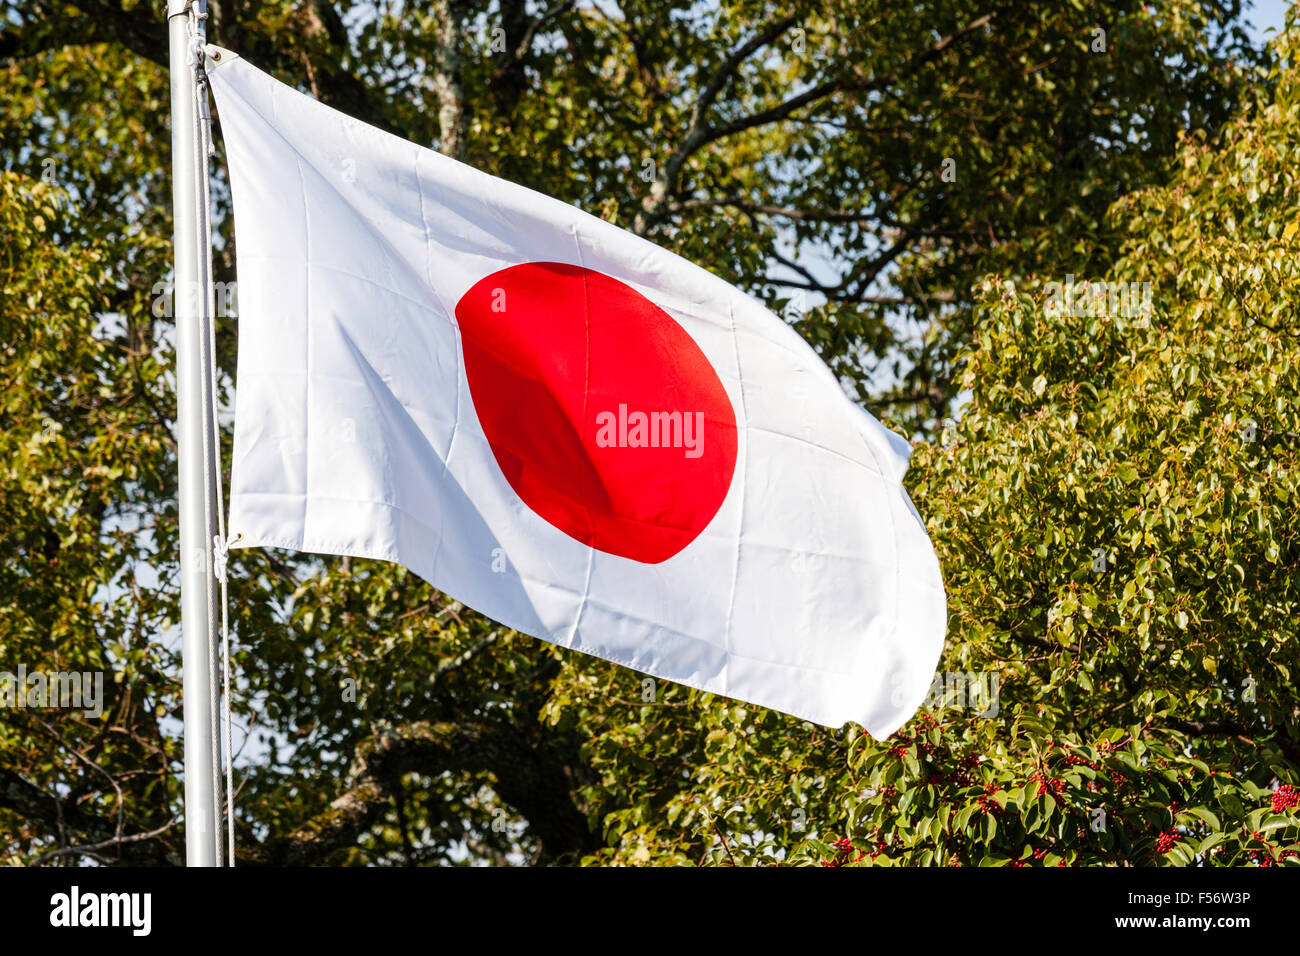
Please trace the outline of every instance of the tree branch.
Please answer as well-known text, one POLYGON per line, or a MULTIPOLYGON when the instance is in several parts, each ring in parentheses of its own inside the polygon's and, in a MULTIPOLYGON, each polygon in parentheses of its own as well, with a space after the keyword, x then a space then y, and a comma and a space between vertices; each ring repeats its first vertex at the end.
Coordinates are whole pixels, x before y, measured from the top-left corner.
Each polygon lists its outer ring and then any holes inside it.
POLYGON ((439 103, 439 152, 462 161, 466 155, 468 121, 461 76, 461 51, 462 29, 457 0, 434 0, 434 12, 438 25, 434 60, 433 87, 439 103))
POLYGON ((719 198, 691 198, 671 205, 667 211, 672 214, 690 209, 701 208, 732 207, 751 214, 763 214, 800 221, 820 221, 840 223, 851 223, 875 220, 875 214, 869 211, 852 212, 842 211, 831 211, 823 212, 747 202, 739 197, 730 196, 719 198))
POLYGON ((388 811, 394 790, 403 775, 413 772, 428 776, 447 771, 490 771, 496 778, 496 793, 524 816, 543 847, 543 857, 549 859, 571 851, 593 848, 598 841, 572 798, 573 785, 551 741, 516 724, 501 725, 482 722, 437 722, 419 721, 377 731, 357 744, 346 790, 325 810, 287 836, 244 851, 240 859, 253 864, 301 865, 320 861, 333 851, 351 846, 388 811))
MULTIPOLYGON (((887 88, 900 82, 896 74, 864 80, 835 77, 826 80, 765 110, 716 125, 709 124, 705 118, 708 110, 729 78, 747 57, 769 43, 795 21, 795 17, 785 17, 772 23, 728 56, 718 71, 707 85, 693 109, 686 133, 678 146, 661 166, 649 193, 644 199, 632 225, 632 232, 643 235, 667 214, 683 168, 688 159, 706 145, 739 132, 783 120, 807 106, 817 103, 838 92, 865 92, 887 88)), ((907 71, 912 72, 939 57, 963 39, 988 26, 995 14, 990 13, 971 21, 968 25, 936 41, 909 62, 907 71)))
POLYGON ((730 80, 744 60, 779 36, 797 21, 797 15, 789 15, 771 23, 748 41, 729 54, 701 93, 692 112, 688 128, 693 131, 704 128, 705 115, 729 80, 730 80))

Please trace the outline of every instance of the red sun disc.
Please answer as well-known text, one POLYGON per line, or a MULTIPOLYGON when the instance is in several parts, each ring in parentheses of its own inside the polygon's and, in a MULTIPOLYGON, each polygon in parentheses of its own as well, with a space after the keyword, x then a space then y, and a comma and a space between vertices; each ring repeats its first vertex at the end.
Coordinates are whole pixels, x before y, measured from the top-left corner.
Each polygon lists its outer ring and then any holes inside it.
POLYGON ((554 527, 597 550, 646 563, 664 562, 690 544, 713 519, 730 489, 737 457, 737 430, 733 408, 718 375, 698 345, 670 315, 627 284, 588 268, 538 261, 514 266, 486 276, 465 293, 456 306, 469 388, 477 416, 505 478, 525 504, 554 527))

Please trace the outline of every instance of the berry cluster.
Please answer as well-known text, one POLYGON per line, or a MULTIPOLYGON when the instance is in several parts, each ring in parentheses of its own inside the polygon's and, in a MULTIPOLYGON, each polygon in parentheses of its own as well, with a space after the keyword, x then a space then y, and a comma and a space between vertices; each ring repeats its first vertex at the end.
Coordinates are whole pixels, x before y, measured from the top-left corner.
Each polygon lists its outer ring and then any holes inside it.
POLYGON ((974 781, 971 772, 979 767, 980 761, 979 756, 972 754, 964 757, 960 760, 958 766, 950 776, 951 783, 961 787, 971 786, 974 781))
POLYGON ((1177 830, 1172 829, 1160 832, 1155 845, 1156 852, 1160 854, 1168 853, 1175 845, 1181 841, 1182 836, 1177 830))
POLYGON ((1282 785, 1272 794, 1272 809, 1274 813, 1282 813, 1295 808, 1300 804, 1300 789, 1292 785, 1282 785))
POLYGON ((1030 782, 1038 782, 1038 787, 1036 793, 1037 796, 1041 796, 1046 793, 1050 793, 1057 796, 1063 792, 1065 785, 1063 779, 1050 777, 1044 771, 1035 771, 1030 777, 1030 782))
POLYGON ((896 741, 888 751, 890 756, 900 759, 905 756, 910 746, 914 744, 918 747, 918 757, 923 750, 926 755, 932 755, 936 749, 935 745, 926 740, 923 735, 930 730, 940 726, 940 722, 934 716, 926 714, 917 719, 922 729, 915 735, 899 732, 891 739, 896 741))
POLYGON ((995 818, 999 818, 1004 812, 1004 808, 997 803, 992 795, 1004 789, 1001 785, 990 784, 985 788, 985 793, 978 798, 978 805, 982 814, 987 815, 992 814, 995 818))
MULTIPOLYGON (((1047 852, 1047 848, 1040 847, 1033 850, 1031 856, 1027 858, 1023 855, 1026 848, 1022 848, 1020 857, 1011 861, 1009 866, 1016 867, 1025 867, 1030 860, 1040 860, 1044 858, 1047 852)), ((1061 859, 1056 866, 1061 867, 1066 865, 1065 861, 1061 859)))
MULTIPOLYGON (((830 860, 824 860, 820 862, 823 867, 841 867, 850 862, 850 855, 853 849, 851 841, 846 837, 834 842, 832 845, 836 851, 835 857, 830 860)), ((863 854, 859 854, 858 856, 852 859, 852 863, 862 858, 863 854)))
POLYGON ((835 841, 832 845, 836 851, 833 859, 820 861, 823 867, 841 867, 849 863, 855 863, 868 856, 874 860, 888 847, 884 840, 874 839, 871 842, 874 848, 871 852, 863 852, 853 856, 853 844, 848 837, 835 841))
POLYGON ((1264 849, 1248 849, 1245 854, 1257 865, 1263 867, 1270 867, 1279 865, 1283 861, 1295 857, 1300 857, 1300 852, 1293 848, 1281 849, 1275 857, 1273 850, 1277 848, 1277 844, 1271 842, 1262 831, 1253 830, 1250 837, 1263 845, 1264 849))

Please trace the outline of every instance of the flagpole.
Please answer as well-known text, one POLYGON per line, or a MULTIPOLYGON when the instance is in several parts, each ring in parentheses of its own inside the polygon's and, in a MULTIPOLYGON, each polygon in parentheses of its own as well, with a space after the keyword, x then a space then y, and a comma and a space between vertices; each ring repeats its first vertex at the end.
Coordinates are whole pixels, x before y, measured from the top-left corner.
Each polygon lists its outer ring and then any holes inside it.
POLYGON ((208 330, 212 310, 208 294, 211 265, 210 229, 201 177, 208 169, 200 128, 199 97, 207 98, 206 86, 200 87, 195 55, 201 56, 206 0, 168 0, 171 102, 174 235, 174 309, 176 328, 177 441, 184 733, 184 815, 187 866, 221 866, 220 747, 216 723, 215 642, 217 601, 212 548, 215 526, 216 461, 210 404, 208 330))

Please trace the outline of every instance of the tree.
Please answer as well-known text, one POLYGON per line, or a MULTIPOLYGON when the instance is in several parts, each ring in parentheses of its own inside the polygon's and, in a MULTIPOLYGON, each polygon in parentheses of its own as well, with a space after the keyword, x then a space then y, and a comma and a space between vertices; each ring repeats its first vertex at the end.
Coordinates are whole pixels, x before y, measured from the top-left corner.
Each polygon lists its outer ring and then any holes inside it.
MULTIPOLYGON (((950 575, 954 620, 947 668, 991 669, 997 653, 1060 688, 1088 673, 1043 618, 1075 621, 1060 576, 1073 557, 1028 567, 1010 539, 991 560, 965 546, 1014 534, 1010 502, 1043 504, 1048 485, 1002 484, 1016 467, 1045 483, 1057 460, 1027 457, 1013 396, 1022 362, 1045 376, 1040 400, 1120 350, 1085 354, 1023 299, 976 309, 969 291, 984 272, 1100 275, 1132 227, 1102 214, 1114 199, 1160 179, 1182 129, 1216 129, 1251 80, 1232 2, 1116 3, 1103 24, 1073 5, 1017 2, 926 4, 924 17, 887 3, 770 4, 438 2, 430 9, 285 1, 212 3, 211 37, 343 110, 634 228, 784 307, 798 291, 828 297, 791 318, 856 393, 910 427, 946 413, 954 388, 951 358, 981 325, 965 374, 976 395, 953 450, 921 445, 914 482, 950 575), (1024 604, 1000 608, 991 594, 1018 594, 1024 604), (954 465, 978 452, 983 472, 954 465), (1022 358, 983 351, 1014 343, 1022 358)), ((872 743, 850 728, 837 736, 780 715, 665 684, 501 630, 393 566, 257 550, 231 559, 237 719, 257 728, 240 762, 240 847, 246 863, 833 860, 828 833, 863 841, 867 824, 894 828, 888 858, 945 861, 913 826, 934 796, 915 775, 943 760, 911 737, 872 743)), ((0 58, 9 95, 0 123, 5 148, 0 429, 8 452, 0 500, 9 563, 1 572, 0 659, 53 670, 106 670, 106 717, 6 707, 0 717, 0 830, 13 860, 162 862, 178 860, 176 591, 170 328, 164 291, 170 237, 163 26, 155 11, 131 2, 37 3, 3 5, 0 58)), ((1138 727, 1136 747, 1164 745, 1224 717, 1169 709, 1189 727, 1154 730, 1135 690, 1075 709, 1041 713, 1008 684, 1015 725, 964 722, 922 742, 965 760, 987 743, 988 771, 1017 777, 1046 738, 1081 742, 1099 726, 1138 727)), ((218 281, 234 281, 232 222, 218 172, 218 281)), ((1126 658, 1096 651, 1094 687, 1121 679, 1126 658)), ((1171 261, 1133 247, 1115 269, 1134 273, 1171 261)), ((1010 816, 977 855, 1013 856, 1010 816)), ((236 323, 228 316, 218 330, 221 365, 232 370, 236 323)), ((945 853, 976 860, 976 849, 947 841, 945 853)), ((1258 719, 1283 734, 1281 705, 1258 719)), ((1097 462, 1118 448, 1097 432, 1097 462)), ((1161 310, 1179 300, 1161 286, 1161 310)))
MULTIPOLYGON (((979 719, 967 695, 922 717, 887 746, 852 740, 846 746, 849 770, 829 797, 827 814, 841 813, 848 841, 833 849, 811 844, 828 861, 1076 864, 1300 864, 1300 710, 1296 706, 1300 532, 1294 512, 1300 445, 1300 344, 1293 317, 1300 273, 1295 263, 1297 73, 1289 66, 1272 74, 1277 86, 1214 142, 1199 134, 1186 136, 1172 182, 1127 196, 1111 209, 1111 225, 1128 236, 1124 254, 1102 285, 1065 297, 1045 278, 989 282, 961 377, 973 398, 948 442, 919 449, 917 507, 929 516, 946 573, 952 615, 947 671, 1000 677, 999 719, 979 719)), ((1292 64, 1298 38, 1293 20, 1278 52, 1292 64)))

